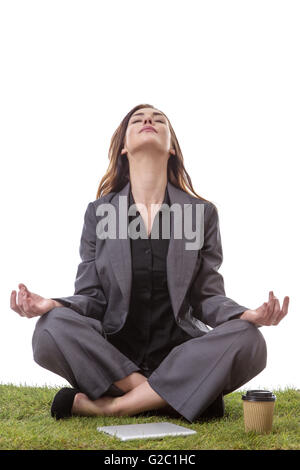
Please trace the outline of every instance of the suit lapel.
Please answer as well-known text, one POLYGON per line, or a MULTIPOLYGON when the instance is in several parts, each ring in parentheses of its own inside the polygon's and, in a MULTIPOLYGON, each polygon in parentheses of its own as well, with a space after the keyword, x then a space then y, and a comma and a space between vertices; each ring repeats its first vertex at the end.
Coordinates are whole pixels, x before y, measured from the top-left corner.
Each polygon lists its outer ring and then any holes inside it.
MULTIPOLYGON (((192 241, 186 238, 183 227, 183 217, 182 220, 182 237, 178 238, 175 238, 174 229, 174 212, 171 210, 171 235, 167 257, 167 274, 168 286, 172 305, 175 318, 177 318, 181 306, 184 299, 191 280, 198 255, 198 250, 189 250, 185 249, 185 244, 192 241)), ((168 183, 168 189, 170 200, 170 207, 174 204, 180 204, 182 212, 192 206, 192 199, 185 191, 181 190, 169 182, 168 183)))
MULTIPOLYGON (((126 304, 126 311, 129 307, 132 282, 132 269, 130 239, 126 234, 127 214, 128 201, 130 188, 130 181, 121 190, 112 197, 110 203, 114 205, 116 209, 116 239, 108 238, 105 240, 114 274, 118 282, 126 304), (121 231, 121 237, 119 239, 119 228, 121 231), (119 198, 119 196, 127 196, 124 198, 119 198)), ((185 243, 192 241, 185 238, 185 234, 183 228, 183 217, 182 220, 182 238, 175 238, 174 227, 174 212, 170 210, 170 221, 171 225, 169 246, 167 256, 167 280, 171 302, 175 318, 177 316, 191 280, 198 254, 198 250, 185 250, 185 243)), ((170 202, 170 207, 174 204, 179 204, 183 209, 192 206, 192 197, 169 182, 167 183, 170 202)))
POLYGON ((131 291, 132 277, 132 269, 131 254, 130 239, 128 236, 124 236, 124 232, 126 235, 126 224, 127 220, 123 219, 118 215, 125 213, 126 218, 128 213, 127 211, 130 186, 130 181, 122 189, 122 190, 114 195, 111 200, 110 203, 114 205, 116 210, 116 239, 107 238, 105 241, 109 254, 110 259, 114 274, 118 282, 126 304, 126 311, 129 307, 129 304, 131 291), (119 232, 120 226, 122 231, 122 238, 119 238, 119 232), (119 196, 123 196, 124 197, 119 199, 119 196))

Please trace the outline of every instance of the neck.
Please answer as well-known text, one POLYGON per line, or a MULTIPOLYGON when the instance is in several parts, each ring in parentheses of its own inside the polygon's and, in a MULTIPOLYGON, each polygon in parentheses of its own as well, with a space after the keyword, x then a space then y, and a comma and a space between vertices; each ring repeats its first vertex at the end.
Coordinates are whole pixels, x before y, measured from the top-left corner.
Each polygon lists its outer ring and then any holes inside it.
POLYGON ((134 199, 137 204, 142 204, 147 207, 151 207, 151 204, 160 204, 163 202, 167 183, 167 162, 157 161, 155 163, 147 161, 139 162, 130 166, 130 179, 131 191, 134 199))

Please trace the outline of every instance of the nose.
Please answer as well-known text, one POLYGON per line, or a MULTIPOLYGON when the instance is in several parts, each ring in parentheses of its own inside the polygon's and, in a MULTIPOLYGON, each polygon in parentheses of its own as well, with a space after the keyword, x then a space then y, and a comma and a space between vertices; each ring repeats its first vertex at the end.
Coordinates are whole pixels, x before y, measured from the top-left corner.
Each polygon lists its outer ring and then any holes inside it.
POLYGON ((151 123, 152 125, 152 118, 150 117, 146 118, 148 117, 144 118, 144 123, 146 126, 147 122, 148 120, 150 125, 151 123))

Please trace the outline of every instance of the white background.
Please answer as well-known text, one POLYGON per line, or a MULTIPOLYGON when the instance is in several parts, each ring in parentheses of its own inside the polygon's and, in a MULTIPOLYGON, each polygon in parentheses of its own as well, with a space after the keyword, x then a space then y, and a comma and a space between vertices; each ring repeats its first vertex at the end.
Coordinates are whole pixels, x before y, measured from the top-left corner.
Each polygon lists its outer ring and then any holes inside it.
POLYGON ((137 104, 149 103, 166 113, 172 123, 184 156, 186 167, 197 193, 215 203, 219 212, 224 261, 220 271, 224 277, 227 296, 255 310, 268 298, 269 289, 283 301, 285 294, 290 297, 289 315, 277 326, 261 328, 268 345, 268 367, 243 388, 271 388, 300 387, 299 366, 300 347, 299 252, 299 138, 300 80, 299 57, 300 33, 300 6, 298 1, 199 1, 153 0, 149 2, 131 1, 10 1, 0 3, 1 185, 1 304, 0 329, 1 383, 36 385, 53 385, 68 384, 65 380, 37 365, 32 358, 31 338, 37 319, 24 319, 9 308, 10 293, 21 281, 32 291, 46 297, 72 296, 79 257, 79 245, 84 213, 89 202, 95 200, 98 185, 108 166, 108 150, 111 137, 125 115, 137 104))

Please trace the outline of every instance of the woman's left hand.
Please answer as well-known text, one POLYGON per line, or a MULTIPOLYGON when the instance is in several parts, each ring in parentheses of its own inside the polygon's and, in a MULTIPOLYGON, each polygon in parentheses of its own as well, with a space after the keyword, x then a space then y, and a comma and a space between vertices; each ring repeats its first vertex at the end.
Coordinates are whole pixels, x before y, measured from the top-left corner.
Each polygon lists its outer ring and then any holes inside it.
POLYGON ((278 298, 274 295, 273 291, 269 291, 269 301, 264 303, 258 308, 255 310, 246 310, 240 317, 240 319, 243 319, 253 323, 259 326, 263 326, 278 325, 282 318, 286 316, 288 312, 289 299, 288 295, 284 297, 282 308, 280 308, 280 304, 278 298))

